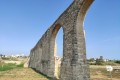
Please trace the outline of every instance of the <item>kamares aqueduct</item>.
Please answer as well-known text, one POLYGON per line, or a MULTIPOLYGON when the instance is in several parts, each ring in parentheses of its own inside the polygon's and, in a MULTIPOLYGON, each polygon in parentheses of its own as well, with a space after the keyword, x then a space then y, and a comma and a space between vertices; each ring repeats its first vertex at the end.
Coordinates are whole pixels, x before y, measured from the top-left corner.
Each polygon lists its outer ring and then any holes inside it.
POLYGON ((61 64, 60 79, 61 80, 90 80, 90 76, 89 67, 87 63, 86 57, 86 53, 85 38, 83 26, 85 15, 87 11, 91 4, 92 4, 93 0, 74 0, 72 4, 64 11, 54 23, 53 25, 49 27, 49 28, 42 37, 31 51, 30 55, 29 66, 29 67, 33 68, 42 73, 48 76, 48 77, 52 77, 52 78, 56 77, 55 66, 55 54, 56 56, 55 49, 55 40, 57 33, 62 26, 63 30, 63 59, 61 64))

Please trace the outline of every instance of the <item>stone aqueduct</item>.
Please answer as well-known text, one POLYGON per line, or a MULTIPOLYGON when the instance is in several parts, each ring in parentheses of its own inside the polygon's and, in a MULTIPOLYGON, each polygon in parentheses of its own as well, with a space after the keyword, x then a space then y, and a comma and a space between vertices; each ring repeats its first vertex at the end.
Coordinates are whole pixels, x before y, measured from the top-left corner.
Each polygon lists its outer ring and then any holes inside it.
POLYGON ((60 80, 89 80, 90 78, 89 71, 89 67, 86 60, 86 51, 85 42, 84 31, 83 27, 84 19, 86 13, 91 4, 92 4, 93 0, 74 0, 73 2, 61 15, 54 23, 45 33, 32 50, 31 50, 29 63, 29 67, 33 68, 42 73, 50 77, 56 77, 55 72, 55 54, 56 56, 55 49, 55 41, 56 35, 60 28, 61 26, 63 29, 63 59, 61 65, 61 67, 60 80))

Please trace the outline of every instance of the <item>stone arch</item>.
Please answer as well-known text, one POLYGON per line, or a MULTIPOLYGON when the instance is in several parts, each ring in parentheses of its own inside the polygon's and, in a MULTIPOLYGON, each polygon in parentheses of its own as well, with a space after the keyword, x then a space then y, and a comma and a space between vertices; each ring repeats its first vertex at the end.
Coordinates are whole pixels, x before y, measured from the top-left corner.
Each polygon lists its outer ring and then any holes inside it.
MULTIPOLYGON (((55 40, 57 33, 62 25, 64 35, 63 38, 63 48, 64 46, 63 53, 63 58, 61 66, 61 69, 60 80, 89 80, 90 78, 89 74, 89 70, 86 58, 86 54, 85 39, 83 25, 85 15, 90 5, 92 4, 93 0, 74 0, 72 4, 65 10, 55 22, 52 26, 49 27, 49 28, 38 42, 35 47, 30 51, 35 53, 34 54, 42 54, 41 59, 35 60, 37 59, 35 58, 39 56, 35 56, 30 55, 31 58, 30 59, 29 67, 34 68, 44 74, 50 77, 54 78, 55 76, 55 60, 54 56, 55 56, 54 50, 55 46, 55 40), (38 63, 38 61, 42 63, 40 64, 44 63, 43 69, 39 68, 33 65, 39 64, 38 63), (37 46, 40 46, 38 45, 42 45, 42 53, 39 52, 37 46)), ((30 53, 32 54, 34 53, 30 53)))
POLYGON ((63 29, 63 33, 64 35, 64 28, 59 24, 55 25, 55 26, 52 31, 50 38, 50 50, 54 52, 50 52, 50 54, 55 56, 56 55, 55 50, 55 42, 57 34, 60 28, 62 28, 63 29))
MULTIPOLYGON (((64 28, 59 24, 56 24, 52 31, 50 39, 50 57, 51 55, 50 59, 51 58, 54 71, 54 75, 57 79, 58 78, 57 69, 56 71, 56 66, 57 66, 55 58, 56 58, 56 53, 57 55, 56 50, 57 52, 56 47, 56 39, 57 33, 58 33, 60 28, 62 28, 63 30, 63 35, 64 33, 64 28)), ((64 43, 64 38, 63 41, 64 43)), ((64 50, 64 45, 63 48, 64 50)), ((62 43, 62 45, 63 45, 63 44, 62 43)), ((63 54, 64 54, 64 53, 63 52, 63 54)))

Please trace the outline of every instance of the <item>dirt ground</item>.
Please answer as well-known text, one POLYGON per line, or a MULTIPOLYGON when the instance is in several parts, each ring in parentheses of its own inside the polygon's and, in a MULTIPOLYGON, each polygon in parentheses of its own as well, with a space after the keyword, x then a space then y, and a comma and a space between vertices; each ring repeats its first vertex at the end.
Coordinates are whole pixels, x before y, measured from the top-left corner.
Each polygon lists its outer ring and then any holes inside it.
POLYGON ((29 68, 17 68, 12 70, 6 71, 4 71, 0 72, 0 80, 49 80, 47 78, 37 73, 33 70, 29 68))
MULTIPOLYGON (((0 80, 50 80, 48 79, 42 75, 37 73, 33 70, 29 68, 16 68, 11 70, 5 71, 1 71, 0 74, 0 80)), ((107 72, 105 66, 90 66, 90 73, 91 79, 89 80, 111 80, 110 77, 109 72, 107 72)), ((112 80, 120 80, 120 72, 119 71, 117 72, 112 72, 112 80)))
MULTIPOLYGON (((106 66, 90 66, 90 72, 91 80, 111 80, 110 74, 111 73, 106 70, 106 66)), ((120 71, 112 71, 112 80, 120 80, 120 71)), ((115 67, 114 65, 113 67, 115 67)))

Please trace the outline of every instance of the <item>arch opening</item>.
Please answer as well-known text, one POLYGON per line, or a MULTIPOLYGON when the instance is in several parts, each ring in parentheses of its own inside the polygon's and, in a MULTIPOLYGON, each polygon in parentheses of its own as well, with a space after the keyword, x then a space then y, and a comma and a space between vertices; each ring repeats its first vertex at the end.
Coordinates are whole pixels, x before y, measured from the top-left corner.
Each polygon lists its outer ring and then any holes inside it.
MULTIPOLYGON (((115 68, 120 65, 115 63, 117 62, 115 61, 119 61, 119 59, 118 54, 120 50, 118 49, 119 47, 120 38, 119 37, 119 25, 118 21, 119 11, 118 11, 119 9, 117 8, 118 4, 117 4, 118 2, 111 1, 112 3, 112 5, 117 5, 112 7, 114 9, 112 9, 113 11, 111 12, 111 3, 106 6, 107 5, 102 6, 102 8, 101 7, 101 6, 97 4, 106 4, 107 0, 106 2, 100 1, 95 1, 95 4, 93 6, 86 15, 85 20, 85 27, 84 27, 86 31, 86 45, 87 55, 87 59, 89 63, 90 67, 89 67, 92 75, 90 75, 92 79, 106 79, 102 77, 105 75, 100 75, 100 74, 97 76, 93 74, 96 72, 101 72, 101 74, 103 74, 107 73, 106 67, 105 67, 106 65, 117 66, 113 68, 115 68), (106 72, 102 72, 102 67, 99 67, 99 71, 98 69, 94 69, 99 65, 100 66, 104 66, 103 70, 106 72), (99 14, 102 12, 103 12, 103 14, 99 14), (102 76, 99 78, 98 77, 98 76, 102 76), (103 8, 104 6, 105 8, 104 10, 103 8), (95 9, 97 10, 92 10, 95 9), (96 5, 96 9, 95 7, 96 5), (94 76, 96 77, 93 77, 94 76)), ((113 79, 118 78, 117 76, 120 75, 118 74, 113 72, 112 74, 115 74, 116 76, 112 75, 114 76, 113 79)), ((108 79, 107 75, 106 78, 107 79, 108 79)))
POLYGON ((56 25, 52 32, 51 42, 50 46, 51 44, 51 49, 53 47, 52 51, 53 50, 52 54, 54 57, 54 67, 53 65, 54 69, 54 77, 58 79, 60 78, 61 69, 61 65, 63 56, 63 35, 64 35, 63 31, 63 27, 62 26, 58 24, 59 25, 56 25))

